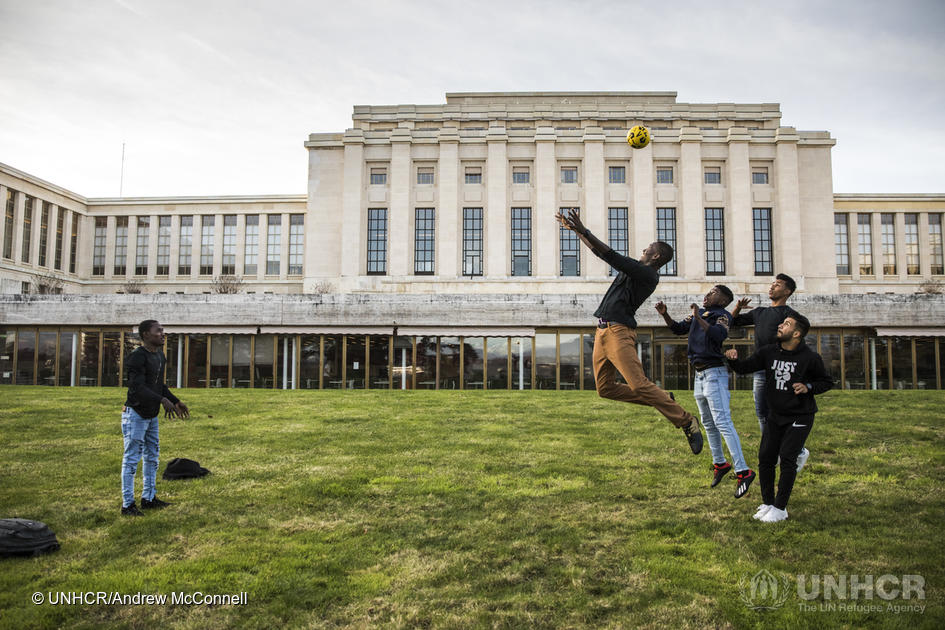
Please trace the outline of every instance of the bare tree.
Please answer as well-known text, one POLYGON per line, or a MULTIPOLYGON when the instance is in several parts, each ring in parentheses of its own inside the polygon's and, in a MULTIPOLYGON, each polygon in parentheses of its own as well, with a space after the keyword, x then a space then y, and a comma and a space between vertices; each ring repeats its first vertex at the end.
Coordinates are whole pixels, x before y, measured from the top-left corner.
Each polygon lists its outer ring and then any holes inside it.
POLYGON ((317 283, 312 286, 310 293, 318 295, 325 294, 329 294, 333 292, 334 288, 331 283, 326 281, 322 281, 317 283))
POLYGON ((241 292, 243 287, 243 281, 241 277, 233 275, 222 275, 214 278, 211 288, 212 292, 218 294, 236 294, 241 292))
POLYGON ((37 294, 61 294, 63 291, 64 282, 62 278, 51 274, 41 274, 33 277, 31 281, 32 287, 32 293, 37 294))
POLYGON ((128 280, 123 284, 121 289, 118 293, 133 294, 141 294, 143 289, 143 283, 137 279, 133 278, 128 280))
POLYGON ((919 285, 919 292, 927 294, 945 294, 945 283, 938 280, 927 280, 919 285))

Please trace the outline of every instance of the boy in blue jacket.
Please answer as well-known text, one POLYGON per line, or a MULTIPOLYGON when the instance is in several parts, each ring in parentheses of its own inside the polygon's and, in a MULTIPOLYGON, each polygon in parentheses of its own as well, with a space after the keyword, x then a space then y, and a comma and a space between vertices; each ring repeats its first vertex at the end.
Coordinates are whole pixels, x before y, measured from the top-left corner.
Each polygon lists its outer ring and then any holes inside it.
POLYGON ((738 499, 747 493, 756 475, 746 464, 738 436, 731 417, 728 383, 729 375, 721 345, 727 337, 733 317, 724 309, 734 298, 732 291, 724 285, 716 285, 705 295, 702 310, 695 304, 691 304, 692 314, 680 322, 674 321, 668 313, 666 305, 661 301, 657 303, 656 309, 663 317, 668 327, 677 335, 688 335, 688 358, 695 372, 694 385, 694 396, 697 403, 713 457, 713 479, 710 487, 716 487, 734 467, 736 474, 736 488, 734 496, 738 499), (723 437, 733 460, 732 464, 727 462, 722 445, 723 437))

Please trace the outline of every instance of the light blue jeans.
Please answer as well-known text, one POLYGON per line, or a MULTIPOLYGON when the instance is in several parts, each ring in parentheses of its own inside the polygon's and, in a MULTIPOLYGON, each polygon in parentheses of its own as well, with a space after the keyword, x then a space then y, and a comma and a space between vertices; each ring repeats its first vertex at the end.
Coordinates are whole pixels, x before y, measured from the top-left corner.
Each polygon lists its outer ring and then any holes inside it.
POLYGON ((702 423, 705 428, 714 464, 724 464, 726 460, 722 446, 723 437, 733 460, 733 467, 736 472, 742 471, 748 468, 743 455, 739 439, 732 420, 730 410, 730 394, 728 388, 729 375, 726 367, 715 367, 695 372, 694 389, 694 396, 699 408, 702 423))
POLYGON ((124 439, 124 452, 122 462, 122 486, 123 508, 134 503, 134 490, 135 476, 138 463, 143 458, 142 470, 143 482, 142 499, 153 500, 156 492, 155 487, 159 456, 159 438, 158 417, 144 418, 128 406, 122 413, 122 432, 124 439))
POLYGON ((758 419, 760 430, 762 434, 764 433, 765 423, 768 412, 767 403, 765 399, 765 373, 763 370, 754 373, 753 384, 753 396, 755 405, 756 415, 758 419))

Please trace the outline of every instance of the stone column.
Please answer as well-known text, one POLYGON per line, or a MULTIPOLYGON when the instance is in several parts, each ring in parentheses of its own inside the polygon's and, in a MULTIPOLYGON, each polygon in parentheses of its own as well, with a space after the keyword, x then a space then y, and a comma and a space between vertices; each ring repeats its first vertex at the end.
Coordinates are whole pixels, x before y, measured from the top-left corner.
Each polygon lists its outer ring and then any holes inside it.
MULTIPOLYGON (((631 188, 632 202, 629 225, 630 232, 629 247, 631 257, 637 258, 646 246, 657 240, 655 198, 654 194, 655 178, 653 159, 653 141, 642 149, 633 150, 631 154, 631 188)), ((674 258, 679 258, 681 254, 677 251, 674 258)))
MULTIPOLYGON (((63 235, 62 271, 65 275, 69 273, 72 252, 71 251, 71 234, 72 222, 78 219, 73 212, 64 207, 63 223, 62 227, 63 235)), ((80 275, 79 265, 76 265, 76 276, 80 275)), ((82 251, 80 244, 77 244, 77 252, 82 251)), ((58 219, 58 208, 57 210, 57 221, 58 219)))
MULTIPOLYGON (((776 157, 774 165, 777 207, 774 224, 775 234, 796 234, 801 221, 797 149, 799 138, 794 127, 780 127, 776 134, 776 157)), ((780 254, 779 271, 796 278, 800 285, 803 275, 802 259, 803 253, 803 243, 799 242, 790 247, 779 247, 780 254)))
MULTIPOLYGON (((602 128, 595 126, 584 128, 584 176, 585 206, 582 210, 582 219, 586 227, 596 236, 605 243, 609 243, 608 224, 608 214, 606 196, 607 178, 604 160, 604 133, 602 128)), ((581 244, 581 261, 582 275, 591 278, 606 278, 610 267, 581 244)))
POLYGON ((114 215, 107 216, 106 231, 105 258, 105 269, 104 280, 111 280, 115 278, 114 273, 114 263, 116 236, 117 221, 114 215))
MULTIPOLYGON (((924 280, 931 278, 931 244, 929 222, 929 211, 924 211, 919 213, 918 219, 920 275, 921 279, 924 280)), ((945 347, 940 342, 940 351, 945 353, 945 347)))
MULTIPOLYGON (((677 214, 677 233, 679 241, 677 249, 687 253, 676 262, 679 276, 690 281, 706 277, 706 239, 704 206, 722 207, 723 203, 703 204, 703 171, 701 153, 701 132, 695 127, 684 127, 680 134, 679 189, 680 193, 677 214)), ((723 225, 727 229, 730 223, 728 213, 723 210, 723 225)), ((726 266, 729 263, 726 250, 726 266)))
POLYGON ((435 274, 445 280, 451 280, 461 275, 461 267, 456 268, 462 256, 462 205, 459 199, 458 184, 459 180, 458 135, 455 128, 449 128, 441 131, 439 141, 439 154, 436 183, 439 190, 439 203, 435 210, 435 274))
POLYGON ((411 131, 407 128, 401 127, 394 130, 391 135, 392 152, 391 163, 391 195, 388 216, 388 275, 401 278, 407 276, 411 267, 410 252, 411 236, 410 232, 411 218, 410 197, 412 168, 411 159, 411 131))
POLYGON ((279 276, 280 280, 286 280, 288 277, 289 255, 289 243, 290 217, 289 213, 281 213, 281 228, 282 238, 280 242, 280 271, 279 276))
POLYGON ((367 241, 362 236, 362 200, 364 164, 363 152, 364 148, 363 132, 359 129, 350 129, 345 133, 344 146, 343 179, 343 192, 341 214, 341 250, 340 263, 342 276, 354 278, 366 271, 366 256, 362 256, 362 240, 367 241))
MULTIPOLYGON (((754 275, 753 226, 753 207, 771 207, 771 200, 755 202, 752 196, 750 163, 748 142, 750 137, 745 127, 732 127, 728 133, 728 159, 724 168, 726 176, 723 180, 727 185, 728 201, 726 221, 727 242, 731 244, 727 252, 727 274, 743 280, 745 285, 756 279, 754 275)), ((777 236, 780 240, 772 243, 772 254, 787 243, 779 232, 777 236)), ((772 224, 774 218, 772 209, 772 224)))
MULTIPOLYGON (((486 170, 487 198, 484 210, 483 242, 484 252, 483 268, 484 275, 492 279, 498 279, 509 277, 511 273, 510 237, 511 229, 510 206, 508 194, 509 187, 508 144, 506 128, 490 128, 486 170)), ((536 211, 533 207, 533 218, 536 211)))
POLYGON ((169 252, 169 267, 168 282, 176 282, 178 279, 178 271, 180 248, 180 215, 175 214, 171 216, 171 224, 170 228, 171 232, 169 252))
POLYGON ((22 263, 23 234, 25 226, 25 201, 26 195, 22 192, 18 192, 15 199, 14 222, 13 221, 14 237, 11 260, 17 263, 22 263))
POLYGON ((558 266, 556 256, 558 249, 558 227, 553 218, 557 211, 557 186, 558 176, 555 152, 555 144, 556 136, 553 127, 538 127, 535 138, 536 144, 536 160, 535 164, 536 186, 536 200, 532 208, 532 276, 544 278, 555 278, 558 274, 558 266))

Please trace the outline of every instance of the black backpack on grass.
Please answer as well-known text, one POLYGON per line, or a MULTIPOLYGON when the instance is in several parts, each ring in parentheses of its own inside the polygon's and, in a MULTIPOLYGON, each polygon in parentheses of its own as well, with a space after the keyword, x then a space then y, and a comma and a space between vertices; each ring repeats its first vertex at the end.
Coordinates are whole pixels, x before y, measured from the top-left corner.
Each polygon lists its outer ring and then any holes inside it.
POLYGON ((34 556, 58 550, 60 546, 54 533, 42 522, 18 518, 0 519, 0 557, 15 556, 34 556))

